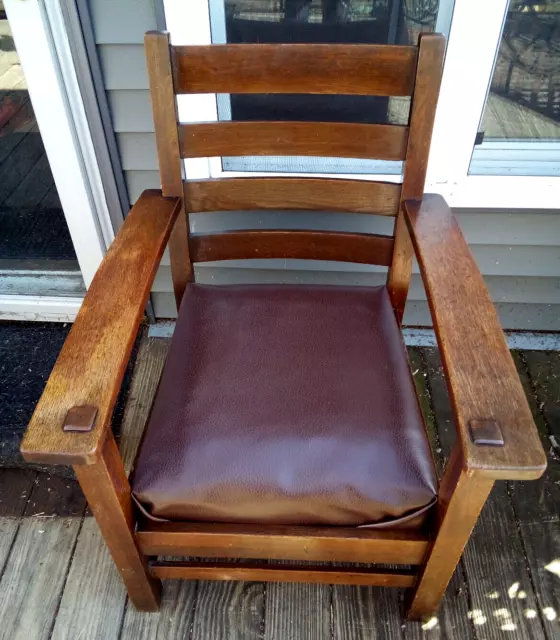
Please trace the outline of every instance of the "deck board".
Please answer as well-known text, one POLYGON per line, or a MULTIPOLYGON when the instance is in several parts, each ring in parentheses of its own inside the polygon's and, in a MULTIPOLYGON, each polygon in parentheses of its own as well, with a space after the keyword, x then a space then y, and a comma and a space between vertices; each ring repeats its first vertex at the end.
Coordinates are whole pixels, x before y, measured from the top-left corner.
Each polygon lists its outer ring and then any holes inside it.
POLYGON ((27 506, 37 473, 33 471, 10 469, 5 469, 0 474, 0 579, 3 574, 8 557, 21 522, 20 518, 27 506))
MULTIPOLYGON (((413 622, 406 622, 404 628, 404 640, 420 640, 427 633, 435 640, 444 640, 455 637, 470 640, 475 637, 473 627, 468 618, 469 606, 469 591, 465 573, 464 561, 461 559, 448 587, 447 594, 440 607, 436 618, 421 624, 413 622)), ((440 479, 444 470, 445 458, 442 447, 441 438, 450 438, 453 427, 449 422, 449 416, 440 414, 436 417, 431 395, 430 376, 422 349, 417 348, 408 348, 409 358, 417 392, 425 419, 434 457, 435 467, 440 479)))
POLYGON ((199 581, 191 636, 191 640, 229 640, 233 638, 241 638, 245 640, 262 639, 263 611, 265 588, 264 583, 248 582, 225 582, 199 581))
POLYGON ((402 593, 396 589, 386 589, 375 587, 345 586, 334 585, 333 590, 333 612, 332 635, 333 640, 369 640, 373 639, 396 640, 402 638, 403 614, 403 609, 400 603, 402 593))
POLYGON ((119 447, 127 474, 130 473, 151 407, 170 344, 170 339, 157 339, 144 337, 141 342, 137 354, 133 377, 129 389, 127 403, 124 413, 119 442, 119 447))
POLYGON ((29 174, 37 162, 45 153, 44 147, 40 133, 33 131, 26 135, 23 139, 15 148, 4 162, 0 166, 0 204, 3 204, 29 174))
MULTIPOLYGON (((74 252, 48 160, 37 124, 22 68, 16 50, 0 50, 0 257, 5 259, 34 260, 64 259, 75 260, 74 252)), ((5 47, 10 47, 11 30, 4 16, 0 21, 0 30, 5 47)), ((17 278, 15 293, 26 293, 26 280, 17 278)), ((43 268, 49 269, 49 264, 43 264, 43 268)))
POLYGON ((557 353, 546 352, 526 352, 524 357, 534 391, 543 412, 549 433, 560 443, 560 358, 557 353))
MULTIPOLYGON (((539 618, 526 618, 526 609, 536 610, 537 604, 521 541, 519 537, 514 513, 505 482, 497 482, 483 510, 463 555, 463 562, 470 600, 469 611, 464 611, 475 627, 475 632, 488 640, 504 638, 504 632, 508 632, 509 637, 524 640, 528 638, 544 640, 545 635, 539 618)), ((433 407, 437 420, 439 437, 443 455, 448 458, 455 440, 452 412, 438 352, 434 349, 425 349, 424 354, 428 368, 428 377, 433 407)), ((453 595, 448 591, 446 599, 453 595)))
POLYGON ((39 640, 49 638, 65 583, 69 564, 81 524, 85 501, 76 482, 40 473, 34 486, 2 576, 0 583, 0 616, 2 637, 12 640, 39 640))
POLYGON ((53 184, 50 189, 40 203, 39 207, 42 209, 63 209, 58 194, 56 187, 53 182, 53 184))
POLYGON ((2 163, 5 163, 9 158, 11 162, 10 156, 14 151, 25 139, 29 135, 38 133, 37 125, 32 122, 24 126, 18 127, 17 131, 4 135, 4 132, 0 130, 1 135, 0 136, 0 169, 2 163))
POLYGON ((190 638, 190 632, 193 624, 194 610, 198 586, 198 582, 180 581, 164 581, 161 610, 157 613, 140 613, 136 611, 129 601, 127 605, 120 640, 167 640, 185 638, 190 638))
MULTIPOLYGON (((270 583, 263 586, 263 596, 265 593, 264 622, 264 640, 275 640, 281 638, 290 638, 294 640, 331 640, 331 607, 332 589, 331 585, 321 585, 286 583, 270 583)), ((292 564, 287 562, 280 564, 292 564)))
POLYGON ((93 517, 86 517, 80 530, 52 635, 52 640, 73 640, 77 638, 81 640, 118 640, 125 609, 126 594, 120 577, 106 547, 93 517))
MULTIPOLYGON (((53 187, 54 181, 46 153, 43 153, 32 167, 27 175, 7 198, 3 204, 6 207, 20 207, 24 208, 33 207, 38 207, 53 187)), ((36 215, 42 215, 38 211, 36 215)))
POLYGON ((553 572, 550 563, 555 559, 560 561, 560 460, 548 437, 560 428, 560 413, 557 406, 560 401, 560 354, 543 352, 540 356, 534 353, 516 354, 515 358, 519 373, 528 397, 529 403, 545 449, 548 453, 548 470, 542 478, 533 482, 511 483, 510 492, 539 607, 537 611, 548 639, 553 640, 559 637, 558 621, 560 600, 560 565, 553 572))

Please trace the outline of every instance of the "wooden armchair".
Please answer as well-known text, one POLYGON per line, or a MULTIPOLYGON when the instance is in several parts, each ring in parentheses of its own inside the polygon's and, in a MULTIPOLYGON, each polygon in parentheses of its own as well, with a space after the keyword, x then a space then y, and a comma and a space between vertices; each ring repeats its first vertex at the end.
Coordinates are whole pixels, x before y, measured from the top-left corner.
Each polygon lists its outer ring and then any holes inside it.
POLYGON ((441 75, 445 39, 438 35, 422 35, 419 46, 221 45, 202 47, 170 47, 166 33, 148 33, 146 43, 163 192, 146 191, 132 209, 98 271, 30 423, 21 450, 28 461, 72 464, 134 605, 143 610, 158 609, 162 579, 281 580, 409 587, 408 615, 413 619, 434 613, 495 480, 539 478, 547 464, 518 376, 485 285, 451 212, 440 196, 423 194, 427 159, 441 75), (226 122, 177 125, 175 93, 326 93, 413 96, 409 126, 270 122, 226 122), (134 472, 128 480, 110 428, 112 411, 156 270, 168 242, 175 294, 180 311, 176 331, 134 472), (400 330, 414 251, 420 264, 452 400, 458 439, 439 488, 400 330), (181 158, 257 154, 371 157, 405 161, 403 184, 325 178, 257 177, 183 181, 181 158), (242 258, 304 258, 376 264, 389 266, 387 287, 203 286, 193 283, 192 263, 242 258), (345 211, 396 217, 394 236, 310 231, 241 231, 203 235, 189 235, 188 212, 256 209, 345 211), (245 559, 251 562, 157 560, 162 556, 245 559), (257 563, 257 559, 306 561, 302 565, 257 563), (413 566, 413 570, 370 569, 375 564, 413 566), (326 561, 345 565, 312 565, 326 561))

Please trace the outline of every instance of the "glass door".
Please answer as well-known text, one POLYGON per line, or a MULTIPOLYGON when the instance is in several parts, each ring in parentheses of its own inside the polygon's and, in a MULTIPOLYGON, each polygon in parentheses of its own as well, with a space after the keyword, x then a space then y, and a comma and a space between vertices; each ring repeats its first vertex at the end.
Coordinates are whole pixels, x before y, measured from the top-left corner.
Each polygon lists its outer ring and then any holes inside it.
POLYGON ((0 319, 72 320, 114 234, 109 217, 105 212, 107 206, 99 174, 99 166, 78 81, 79 76, 70 47, 70 33, 58 0, 4 0, 0 21, 0 319))
POLYGON ((23 70, 6 13, 0 9, 0 295, 79 296, 85 292, 85 286, 36 118, 23 70))

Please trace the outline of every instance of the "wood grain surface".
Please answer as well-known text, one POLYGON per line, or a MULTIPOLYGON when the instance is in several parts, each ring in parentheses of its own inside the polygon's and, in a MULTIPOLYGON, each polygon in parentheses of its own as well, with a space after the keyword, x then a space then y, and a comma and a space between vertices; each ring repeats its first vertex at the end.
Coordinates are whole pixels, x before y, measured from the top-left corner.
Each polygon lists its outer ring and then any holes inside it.
POLYGON ((442 197, 438 195, 429 194, 421 201, 405 201, 404 208, 426 290, 446 374, 460 442, 467 467, 496 479, 528 479, 540 477, 546 468, 546 458, 522 387, 495 310, 484 282, 456 221, 442 197), (469 430, 469 422, 476 419, 495 420, 502 431, 505 442, 504 446, 474 445, 469 430))
POLYGON ((417 72, 410 113, 408 142, 405 158, 400 206, 395 227, 395 248, 392 262, 388 277, 389 294, 399 322, 402 320, 410 283, 412 269, 413 249, 402 207, 404 201, 410 199, 422 199, 424 189, 433 128, 441 81, 446 39, 441 34, 425 33, 420 35, 417 72))
POLYGON ((185 183, 185 199, 187 210, 191 212, 236 211, 264 209, 281 210, 310 210, 364 213, 392 216, 396 215, 401 191, 400 184, 362 180, 352 180, 329 178, 248 177, 199 180, 190 180, 185 183))
POLYGON ((179 130, 181 154, 183 158, 222 156, 247 156, 286 155, 333 157, 339 157, 392 160, 402 160, 405 154, 408 130, 406 126, 383 124, 333 123, 325 122, 290 122, 222 121, 216 122, 180 125, 179 130))
POLYGON ((274 258, 328 260, 388 266, 392 257, 393 241, 392 237, 369 234, 334 232, 284 230, 275 231, 249 230, 191 236, 191 251, 193 262, 204 262, 237 259, 270 259, 274 258))
POLYGON ((371 562, 414 565, 422 562, 429 539, 421 533, 402 530, 382 530, 337 528, 239 525, 183 523, 145 523, 136 534, 140 548, 145 555, 172 555, 210 557, 223 557, 225 550, 233 558, 259 558, 263 559, 354 562, 371 562))
MULTIPOLYGON (((163 195, 167 197, 183 197, 183 176, 180 155, 178 127, 178 118, 171 64, 169 33, 149 32, 145 36, 145 47, 156 138, 156 143, 162 190, 163 195)), ((169 244, 172 278, 176 303, 178 309, 188 282, 192 281, 194 276, 189 254, 188 236, 189 228, 186 210, 183 208, 178 214, 170 239, 169 244)))
POLYGON ((176 93, 247 93, 328 94, 401 96, 410 95, 414 84, 417 47, 398 46, 331 44, 220 44, 207 46, 179 46, 172 49, 175 87, 176 93))
POLYGON ((32 417, 22 444, 22 453, 27 460, 55 463, 74 464, 92 463, 98 456, 103 444, 123 377, 156 271, 181 204, 180 199, 163 199, 159 191, 146 191, 132 209, 106 255, 96 274, 32 417), (93 431, 87 433, 63 432, 62 428, 68 409, 82 405, 92 405, 99 409, 93 431))
POLYGON ((136 543, 135 533, 136 519, 132 502, 131 491, 122 461, 112 433, 106 437, 101 457, 94 464, 84 465, 75 465, 74 470, 111 555, 125 585, 129 598, 138 610, 147 611, 158 611, 161 594, 161 583, 148 574, 147 561, 141 553, 136 543))
MULTIPOLYGON (((442 639, 467 636, 463 620, 471 618, 474 622, 475 638, 480 638, 480 629, 484 630, 483 637, 492 640, 501 640, 506 635, 521 638, 543 639, 542 627, 537 615, 533 617, 525 615, 527 611, 539 612, 533 587, 537 573, 544 572, 542 568, 546 562, 532 563, 521 537, 521 524, 517 518, 524 510, 518 511, 519 502, 512 509, 511 493, 529 488, 526 494, 529 501, 533 496, 531 489, 538 486, 541 480, 525 482, 496 482, 482 511, 465 550, 461 563, 465 580, 464 585, 457 581, 457 573, 449 586, 443 607, 438 612, 439 627, 448 626, 447 635, 442 635, 442 639), (462 598, 456 597, 457 589, 461 589, 462 598)), ((436 349, 422 349, 423 353, 433 409, 435 415, 441 456, 447 460, 457 441, 453 411, 439 354, 436 349)), ((546 518, 546 511, 542 499, 535 510, 546 518)), ((546 538, 546 526, 539 527, 538 540, 546 538)), ((552 557, 541 551, 539 558, 552 557)), ((530 384, 523 388, 530 393, 530 384)), ((525 513, 534 522, 532 514, 525 513)), ((549 591, 548 598, 554 593, 549 591)))
POLYGON ((411 587, 415 580, 415 573, 406 570, 398 571, 377 571, 354 568, 339 568, 309 565, 305 567, 279 564, 222 563, 216 562, 211 563, 201 562, 175 563, 155 562, 150 564, 150 572, 152 576, 162 579, 239 580, 277 582, 299 582, 311 584, 348 584, 404 587, 411 587))
POLYGON ((432 543, 426 555, 426 563, 422 568, 408 607, 407 617, 414 620, 427 618, 435 613, 456 568, 473 528, 493 486, 493 480, 463 469, 463 460, 460 448, 456 447, 446 467, 438 493, 438 515, 436 528, 432 543))

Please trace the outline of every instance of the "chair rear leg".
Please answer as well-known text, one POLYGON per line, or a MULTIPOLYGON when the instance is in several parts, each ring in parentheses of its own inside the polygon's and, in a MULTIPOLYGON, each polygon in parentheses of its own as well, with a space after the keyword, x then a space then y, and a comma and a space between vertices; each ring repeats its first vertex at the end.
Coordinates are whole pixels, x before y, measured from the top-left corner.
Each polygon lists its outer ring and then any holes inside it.
POLYGON ((412 590, 407 613, 409 619, 421 619, 434 615, 476 522, 495 481, 474 472, 464 470, 462 456, 458 445, 456 445, 445 471, 440 488, 438 504, 438 530, 426 558, 426 562, 420 573, 416 586, 412 590))
POLYGON ((134 534, 134 515, 130 487, 117 446, 112 434, 108 434, 101 458, 92 465, 77 465, 73 467, 110 552, 124 582, 131 601, 138 610, 147 611, 156 611, 159 607, 161 595, 161 581, 153 578, 149 575, 146 561, 137 546, 134 534))

